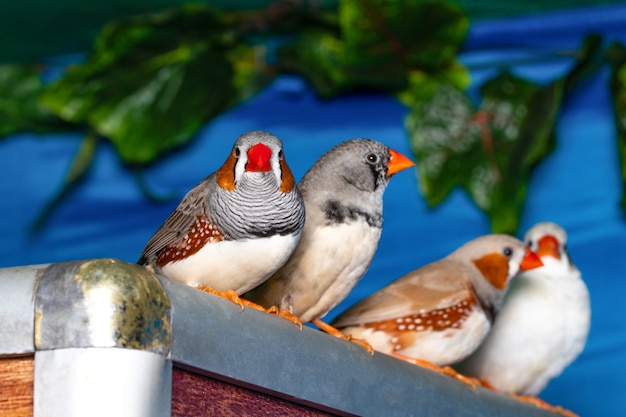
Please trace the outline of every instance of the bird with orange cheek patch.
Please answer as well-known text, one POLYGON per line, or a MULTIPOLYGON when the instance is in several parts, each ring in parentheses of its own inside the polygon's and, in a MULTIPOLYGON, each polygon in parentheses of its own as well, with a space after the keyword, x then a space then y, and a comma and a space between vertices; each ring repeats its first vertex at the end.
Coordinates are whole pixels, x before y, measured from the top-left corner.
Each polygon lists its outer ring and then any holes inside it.
POLYGON ((350 308, 335 319, 331 324, 351 336, 367 340, 376 351, 388 354, 418 365, 451 375, 475 386, 477 382, 462 376, 447 366, 462 360, 473 352, 488 334, 496 314, 500 308, 510 281, 519 273, 542 265, 537 255, 524 246, 522 242, 512 236, 495 234, 477 238, 467 243, 446 257, 422 267, 398 279, 350 308))
POLYGON ((227 298, 241 305, 245 304, 260 307, 244 301, 238 296, 262 283, 286 262, 296 247, 304 226, 305 212, 304 203, 284 156, 282 142, 276 137, 266 132, 253 131, 238 137, 225 163, 214 173, 207 177, 185 195, 181 202, 147 243, 138 262, 167 277, 227 298))
POLYGON ((478 350, 458 366, 459 371, 485 381, 491 386, 501 391, 528 396, 535 396, 541 392, 551 379, 559 375, 583 350, 589 333, 591 316, 589 294, 580 272, 570 259, 566 248, 567 235, 564 229, 552 222, 541 222, 532 227, 525 236, 526 244, 540 256, 544 266, 521 274, 512 284, 493 329, 478 350))

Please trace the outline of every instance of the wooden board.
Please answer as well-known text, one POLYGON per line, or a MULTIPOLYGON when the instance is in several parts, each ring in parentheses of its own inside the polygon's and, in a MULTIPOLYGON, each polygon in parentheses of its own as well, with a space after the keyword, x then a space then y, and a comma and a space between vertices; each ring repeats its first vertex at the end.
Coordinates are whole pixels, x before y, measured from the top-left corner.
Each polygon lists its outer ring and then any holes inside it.
POLYGON ((299 404, 288 401, 201 375, 182 369, 174 367, 172 380, 172 417, 206 417, 233 416, 244 417, 248 416, 319 417, 336 416, 332 414, 299 404))
POLYGON ((34 370, 34 356, 27 357, 5 358, 0 358, 0 416, 5 417, 33 417, 33 411, 34 370))

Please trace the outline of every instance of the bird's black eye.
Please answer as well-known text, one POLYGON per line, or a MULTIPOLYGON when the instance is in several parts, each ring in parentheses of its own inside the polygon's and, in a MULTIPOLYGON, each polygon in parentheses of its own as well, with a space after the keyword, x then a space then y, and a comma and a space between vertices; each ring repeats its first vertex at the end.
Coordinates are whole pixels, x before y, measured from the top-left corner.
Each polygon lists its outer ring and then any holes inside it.
POLYGON ((365 158, 368 163, 371 164, 375 164, 379 163, 380 159, 378 155, 375 153, 368 153, 365 158))
POLYGON ((240 148, 236 147, 238 148, 235 148, 234 154, 237 159, 239 157, 241 153, 240 148))
POLYGON ((281 150, 283 149, 279 150, 278 155, 278 159, 281 160, 283 159, 283 150, 281 150))
POLYGON ((511 257, 513 253, 513 249, 509 247, 505 247, 503 250, 503 254, 507 257, 511 257))

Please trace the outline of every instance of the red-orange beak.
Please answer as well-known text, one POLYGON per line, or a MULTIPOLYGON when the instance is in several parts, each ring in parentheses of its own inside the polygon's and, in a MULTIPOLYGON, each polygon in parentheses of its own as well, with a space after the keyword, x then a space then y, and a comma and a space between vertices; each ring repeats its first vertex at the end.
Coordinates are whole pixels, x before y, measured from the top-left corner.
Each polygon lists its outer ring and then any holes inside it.
POLYGON ((526 248, 526 252, 520 266, 520 271, 525 271, 543 266, 543 264, 539 256, 528 248, 526 248))
POLYGON ((246 171, 251 172, 266 172, 271 170, 270 160, 272 153, 271 149, 262 143, 258 143, 250 148, 248 151, 248 162, 246 166, 246 171))
POLYGON ((547 235, 543 237, 538 241, 538 250, 536 251, 537 255, 541 257, 546 256, 551 256, 557 259, 560 259, 559 246, 559 242, 553 235, 547 235))
POLYGON ((415 166, 414 162, 402 154, 391 149, 389 151, 390 155, 390 159, 388 165, 387 171, 387 175, 390 177, 396 173, 403 170, 415 166))

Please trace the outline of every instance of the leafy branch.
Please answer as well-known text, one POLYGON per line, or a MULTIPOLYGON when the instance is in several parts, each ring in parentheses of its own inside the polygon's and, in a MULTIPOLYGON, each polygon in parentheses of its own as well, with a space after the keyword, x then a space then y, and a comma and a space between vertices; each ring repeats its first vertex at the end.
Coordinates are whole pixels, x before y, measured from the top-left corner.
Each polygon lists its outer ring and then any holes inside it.
POLYGON ((545 86, 538 85, 505 72, 486 82, 481 89, 482 102, 479 108, 475 108, 465 92, 447 83, 439 83, 428 89, 417 87, 406 123, 414 152, 420 162, 418 168, 421 188, 430 206, 434 206, 442 202, 453 189, 459 185, 465 188, 477 205, 490 216, 492 230, 512 233, 517 229, 527 191, 527 184, 533 168, 553 150, 555 124, 565 93, 581 78, 598 67, 601 48, 601 38, 591 35, 586 40, 574 66, 565 77, 556 80, 545 86))
POLYGON ((621 204, 622 208, 626 210, 626 47, 618 43, 613 43, 608 50, 608 55, 612 68, 612 72, 610 82, 611 87, 617 132, 618 148, 618 153, 621 163, 621 173, 623 190, 621 204))
MULTIPOLYGON (((554 149, 554 126, 565 96, 582 79, 607 62, 601 38, 590 35, 583 44, 568 75, 541 86, 504 71, 480 87, 481 103, 474 105, 467 90, 470 83, 469 71, 458 60, 470 21, 461 8, 446 2, 407 2, 400 0, 341 0, 337 9, 327 10, 295 1, 279 0, 265 10, 254 12, 223 12, 204 5, 188 5, 154 14, 117 20, 103 28, 85 62, 67 69, 62 78, 47 84, 41 81, 41 68, 34 66, 0 65, 0 114, 6 121, 0 128, 0 136, 24 130, 37 131, 85 129, 85 141, 63 183, 63 189, 44 210, 37 224, 44 225, 46 216, 85 175, 99 140, 110 140, 123 162, 138 169, 189 143, 203 124, 257 93, 279 74, 294 73, 305 77, 321 97, 330 98, 353 91, 364 90, 392 94, 407 105, 406 129, 418 163, 420 188, 430 207, 440 204, 455 187, 463 187, 490 219, 493 231, 515 233, 520 220, 532 169, 554 149)), ((626 51, 618 43, 607 50, 614 74, 611 80, 623 167, 626 163, 626 123, 623 116, 626 99, 626 51)))

